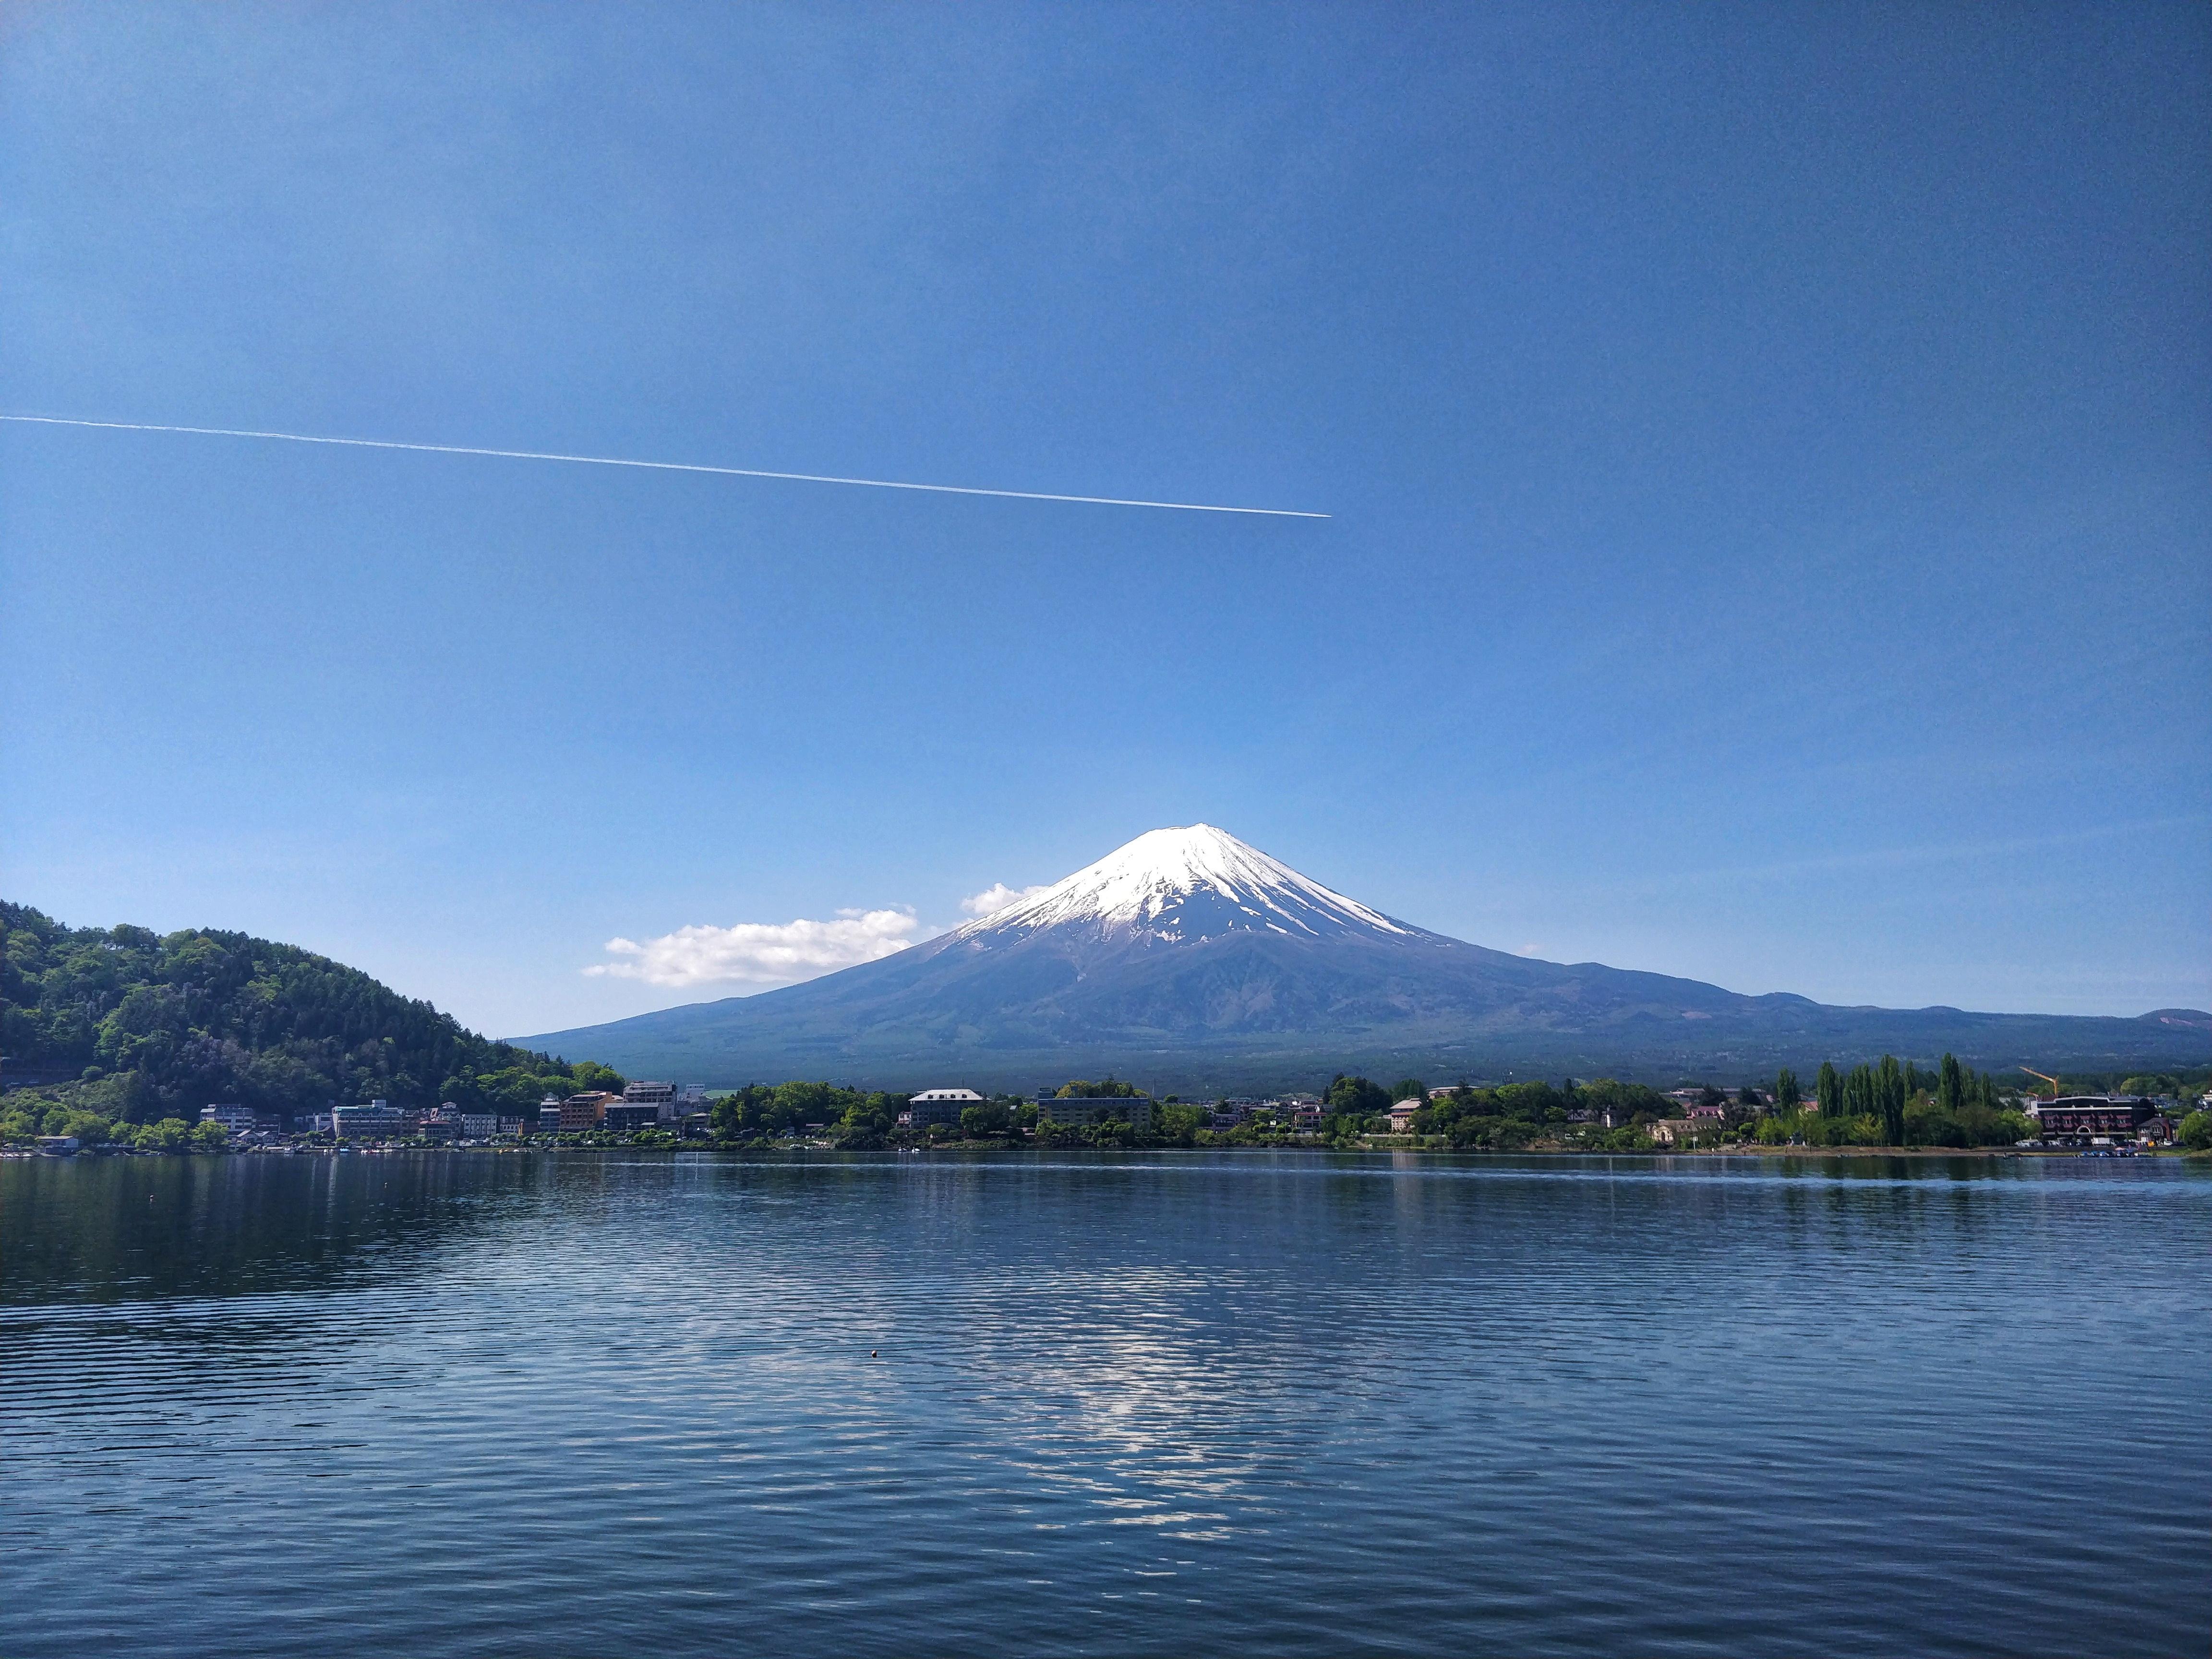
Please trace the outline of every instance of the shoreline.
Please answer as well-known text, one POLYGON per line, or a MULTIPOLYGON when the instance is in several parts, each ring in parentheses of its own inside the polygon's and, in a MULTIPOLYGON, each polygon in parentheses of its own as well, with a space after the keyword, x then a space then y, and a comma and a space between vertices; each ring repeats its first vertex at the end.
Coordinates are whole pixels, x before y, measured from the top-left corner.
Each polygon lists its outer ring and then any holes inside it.
POLYGON ((1710 1148, 1613 1150, 1535 1146, 1508 1150, 1394 1145, 1381 1138, 1357 1146, 1242 1144, 1212 1146, 1035 1146, 990 1142, 959 1142, 926 1146, 841 1147, 824 1140, 801 1140, 766 1146, 696 1142, 581 1145, 385 1143, 299 1145, 166 1152, 84 1147, 58 1154, 15 1147, 0 1149, 0 1161, 61 1161, 121 1158, 237 1158, 490 1154, 710 1153, 721 1158, 827 1152, 853 1155, 1056 1155, 1353 1153, 1449 1158, 1545 1158, 1577 1161, 1599 1158, 1850 1160, 1869 1159, 2081 1159, 2212 1161, 2212 1154, 2180 1148, 1942 1147, 1783 1147, 1743 1145, 1710 1148))

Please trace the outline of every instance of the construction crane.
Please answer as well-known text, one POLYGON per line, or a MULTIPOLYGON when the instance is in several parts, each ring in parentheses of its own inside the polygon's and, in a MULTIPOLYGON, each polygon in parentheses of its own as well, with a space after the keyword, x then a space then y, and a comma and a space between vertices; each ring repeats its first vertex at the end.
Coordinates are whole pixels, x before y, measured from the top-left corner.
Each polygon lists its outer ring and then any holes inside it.
POLYGON ((2052 1098, 2057 1099, 2062 1094, 2062 1087, 2057 1079, 2040 1073, 2024 1066, 2020 1066, 2016 1068, 2050 1085, 2052 1091, 2052 1098))

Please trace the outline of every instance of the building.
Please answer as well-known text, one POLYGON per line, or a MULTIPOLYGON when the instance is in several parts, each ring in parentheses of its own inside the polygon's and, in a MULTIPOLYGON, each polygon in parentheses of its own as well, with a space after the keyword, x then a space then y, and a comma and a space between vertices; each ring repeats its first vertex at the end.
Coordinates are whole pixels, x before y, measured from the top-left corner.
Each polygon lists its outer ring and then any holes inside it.
POLYGON ((959 1124, 962 1112, 968 1107, 985 1105, 985 1097, 974 1091, 963 1088, 940 1088, 924 1091, 909 1097, 908 1116, 912 1127, 921 1127, 938 1123, 959 1124))
POLYGON ((665 1101, 656 1099, 608 1101, 604 1109, 599 1126, 610 1133, 630 1133, 655 1127, 660 1121, 661 1107, 674 1098, 672 1087, 665 1101))
POLYGON ((1670 1146, 1688 1142, 1700 1129, 1710 1126, 1688 1118, 1653 1121, 1645 1127, 1656 1145, 1670 1146))
POLYGON ((1218 1101, 1210 1108, 1208 1127, 1217 1129, 1232 1128, 1258 1117, 1267 1117, 1279 1122, 1318 1124, 1323 1112, 1320 1097, 1305 1094, 1264 1098, 1235 1097, 1218 1101))
POLYGON ((583 1092, 568 1097, 561 1103, 558 1127, 562 1133, 593 1130, 600 1127, 607 1107, 620 1098, 611 1094, 602 1092, 583 1092))
POLYGON ((493 1138, 501 1133, 501 1120, 496 1114, 465 1113, 461 1115, 462 1133, 468 1139, 485 1139, 493 1138))
POLYGON ((251 1132, 261 1127, 259 1115, 249 1108, 235 1103, 211 1103, 200 1109, 200 1121, 219 1123, 228 1133, 236 1134, 251 1132))
POLYGON ((562 1130, 563 1105, 558 1098, 549 1096, 541 1102, 537 1110, 535 1127, 538 1133, 557 1133, 562 1130))
POLYGON ((2134 1137, 2140 1128, 2159 1115, 2154 1102, 2147 1097, 2075 1096, 2040 1102, 2036 1108, 2037 1119, 2043 1139, 2069 1144, 2101 1137, 2134 1137))
POLYGON ((625 1086, 622 1097, 624 1106, 648 1105, 653 1108, 653 1121, 672 1121, 678 1114, 677 1085, 672 1082, 648 1081, 634 1081, 625 1086))
POLYGON ((382 1138, 404 1133, 407 1115, 392 1106, 388 1101, 380 1098, 365 1104, 332 1108, 332 1132, 339 1138, 382 1138))
POLYGON ((1425 1107, 1425 1100, 1409 1098, 1395 1103, 1389 1109, 1390 1133, 1401 1134, 1412 1132, 1413 1115, 1425 1107))
POLYGON ((1140 1130, 1150 1127, 1153 1105, 1151 1097, 1140 1094, 1128 1097, 1054 1097, 1039 1102, 1040 1115, 1059 1123, 1093 1125, 1119 1119, 1140 1130))

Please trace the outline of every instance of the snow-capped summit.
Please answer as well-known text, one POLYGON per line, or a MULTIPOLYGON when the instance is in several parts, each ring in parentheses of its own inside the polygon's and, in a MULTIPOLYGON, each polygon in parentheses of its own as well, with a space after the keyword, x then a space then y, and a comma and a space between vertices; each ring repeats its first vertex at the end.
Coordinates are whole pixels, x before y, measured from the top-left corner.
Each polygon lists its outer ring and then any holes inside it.
POLYGON ((838 1075, 895 1089, 927 1082, 1021 1088, 1140 1066, 1147 1081, 1187 1092, 1304 1086, 1348 1067, 1384 1076, 1495 1076, 1538 1063, 1563 1074, 1601 1075, 1610 1066, 1675 1076, 1708 1060, 1727 1075, 1870 1052, 2186 1056, 2212 1017, 2174 1010, 2135 1020, 1829 1007, 1782 993, 1749 997, 1687 979, 1504 953, 1401 922, 1315 882, 1213 826, 1196 824, 1152 831, 1036 895, 909 949, 781 989, 522 1040, 533 1049, 599 1057, 629 1075, 702 1075, 713 1080, 838 1075))
POLYGON ((1418 939, 1421 933, 1328 888, 1216 827, 1200 823, 1150 831, 1043 890, 957 929, 955 939, 981 939, 1073 927, 1182 943, 1253 930, 1320 939, 1358 931, 1418 939))

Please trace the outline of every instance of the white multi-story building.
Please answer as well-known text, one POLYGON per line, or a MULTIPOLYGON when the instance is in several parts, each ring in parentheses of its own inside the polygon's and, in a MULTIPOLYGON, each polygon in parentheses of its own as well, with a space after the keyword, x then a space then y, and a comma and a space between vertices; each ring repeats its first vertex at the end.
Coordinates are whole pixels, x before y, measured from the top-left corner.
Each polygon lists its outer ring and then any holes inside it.
POLYGON ((251 1109, 238 1103, 211 1103, 202 1108, 200 1118, 203 1122, 211 1121, 220 1124, 228 1133, 240 1133, 254 1130, 258 1126, 257 1114, 251 1109))
POLYGON ((650 1105, 655 1109, 655 1120, 660 1122, 670 1122, 681 1114, 678 1101, 678 1085, 672 1082, 652 1081, 635 1081, 627 1085, 623 1091, 623 1102, 627 1106, 650 1105))
POLYGON ((379 1098, 367 1104, 334 1108, 331 1114, 333 1132, 339 1137, 381 1136, 396 1135, 404 1132, 405 1114, 391 1106, 388 1100, 379 1098))

